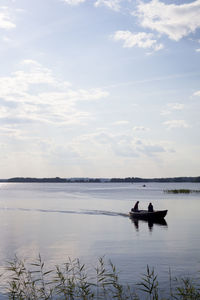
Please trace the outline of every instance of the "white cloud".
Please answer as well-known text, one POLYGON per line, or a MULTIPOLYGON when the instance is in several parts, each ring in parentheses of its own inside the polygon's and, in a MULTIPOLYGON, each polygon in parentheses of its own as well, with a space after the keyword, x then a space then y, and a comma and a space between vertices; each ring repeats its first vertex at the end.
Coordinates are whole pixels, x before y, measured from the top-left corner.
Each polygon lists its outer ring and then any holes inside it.
POLYGON ((3 106, 0 106, 0 118, 3 118, 7 116, 8 112, 8 108, 3 106))
POLYGON ((68 98, 74 101, 86 101, 97 100, 108 96, 110 94, 106 91, 104 91, 100 89, 93 89, 87 90, 83 89, 79 89, 77 90, 69 90, 67 93, 68 98))
POLYGON ((41 67, 42 65, 38 62, 34 60, 30 59, 24 59, 21 63, 21 65, 31 65, 37 67, 41 67))
POLYGON ((146 140, 140 140, 134 139, 133 134, 112 134, 105 131, 100 131, 100 132, 83 135, 74 142, 74 146, 81 156, 87 155, 88 158, 93 158, 100 153, 109 157, 113 157, 113 155, 117 157, 123 157, 129 159, 142 156, 143 155, 151 157, 158 155, 161 153, 166 152, 165 147, 161 141, 160 143, 146 140), (90 147, 87 146, 90 145, 90 147))
POLYGON ((163 115, 168 115, 172 113, 172 111, 180 111, 184 109, 185 107, 185 105, 181 103, 168 103, 167 105, 167 109, 162 110, 160 114, 163 115))
POLYGON ((154 39, 154 35, 151 33, 141 32, 137 33, 133 33, 129 31, 116 31, 114 35, 113 34, 113 38, 115 41, 119 41, 121 40, 124 42, 123 47, 128 48, 136 47, 136 46, 140 48, 150 48, 156 51, 157 51, 163 48, 163 46, 162 44, 158 44, 156 39, 154 39))
MULTIPOLYGON (((104 6, 115 11, 119 11, 120 9, 120 2, 123 0, 97 0, 94 2, 94 6, 97 7, 104 6)), ((68 4, 68 5, 75 6, 80 4, 86 2, 86 0, 61 0, 64 2, 68 4)))
POLYGON ((118 11, 120 10, 120 4, 121 0, 97 0, 94 5, 97 7, 100 6, 105 6, 113 10, 118 11))
POLYGON ((200 52, 200 48, 199 48, 194 51, 199 52, 200 52))
POLYGON ((169 103, 168 106, 170 109, 175 110, 180 110, 184 109, 184 104, 180 103, 169 103))
POLYGON ((119 120, 121 121, 117 121, 112 124, 116 125, 125 125, 129 124, 129 121, 125 120, 119 120))
POLYGON ((149 131, 149 128, 142 126, 135 126, 134 128, 133 126, 133 131, 149 131))
POLYGON ((70 5, 74 6, 82 3, 86 1, 84 0, 62 0, 69 5, 70 5))
POLYGON ((200 90, 198 91, 197 91, 192 95, 196 96, 200 96, 200 90))
POLYGON ((156 153, 160 153, 165 152, 165 148, 164 150, 163 146, 156 144, 146 144, 148 145, 143 145, 143 147, 139 150, 145 153, 146 155, 151 156, 155 154, 156 153))
POLYGON ((7 7, 0 7, 0 28, 3 29, 12 29, 16 27, 16 26, 11 19, 11 18, 8 11, 7 7))
POLYGON ((171 111, 167 110, 162 110, 160 114, 165 116, 166 115, 172 114, 171 113, 171 111))
POLYGON ((0 99, 1 103, 0 116, 0 120, 5 124, 18 124, 34 122, 42 122, 48 124, 58 124, 62 125, 69 124, 76 124, 90 120, 92 117, 89 112, 78 109, 77 102, 80 101, 93 101, 108 97, 108 92, 101 89, 74 89, 65 81, 58 80, 53 74, 52 71, 44 67, 35 61, 29 60, 25 60, 21 65, 21 70, 15 72, 10 76, 4 77, 0 77, 0 99))
POLYGON ((189 126, 185 120, 169 120, 171 121, 167 121, 163 123, 163 124, 167 126, 167 129, 182 128, 188 128, 189 126))
POLYGON ((159 33, 168 35, 169 38, 177 41, 191 33, 194 33, 196 29, 200 28, 200 0, 197 0, 189 3, 177 5, 175 4, 166 4, 158 0, 153 0, 146 3, 141 1, 137 7, 137 11, 132 14, 138 16, 141 26, 148 28, 158 31, 159 33))
POLYGON ((22 134, 23 134, 21 130, 7 126, 1 126, 0 131, 0 135, 2 136, 11 137, 12 139, 14 138, 18 138, 16 139, 22 138, 22 134))

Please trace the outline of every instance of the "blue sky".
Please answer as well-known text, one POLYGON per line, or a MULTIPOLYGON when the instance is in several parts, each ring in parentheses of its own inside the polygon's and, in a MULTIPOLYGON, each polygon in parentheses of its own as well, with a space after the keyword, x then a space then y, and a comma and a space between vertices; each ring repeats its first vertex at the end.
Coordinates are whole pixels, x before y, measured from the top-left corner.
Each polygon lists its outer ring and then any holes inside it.
POLYGON ((44 177, 125 177, 129 176, 151 177, 200 176, 200 120, 199 116, 200 108, 200 0, 192 1, 173 1, 147 0, 141 1, 121 0, 0 0, 0 166, 0 178, 19 176, 44 177))

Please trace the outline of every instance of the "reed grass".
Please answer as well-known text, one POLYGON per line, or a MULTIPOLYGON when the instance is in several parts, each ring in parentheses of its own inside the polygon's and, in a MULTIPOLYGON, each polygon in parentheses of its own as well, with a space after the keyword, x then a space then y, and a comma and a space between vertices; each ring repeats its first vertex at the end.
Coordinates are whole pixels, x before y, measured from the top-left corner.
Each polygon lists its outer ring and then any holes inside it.
POLYGON ((172 280, 171 273, 169 277, 169 285, 164 292, 159 287, 158 277, 153 268, 147 267, 146 272, 142 275, 138 284, 127 285, 121 284, 119 273, 115 266, 111 261, 105 262, 105 258, 99 258, 97 265, 94 269, 94 275, 90 276, 86 266, 81 263, 79 259, 71 260, 69 257, 68 261, 60 266, 57 265, 52 269, 47 270, 45 264, 39 255, 38 259, 32 263, 27 263, 17 257, 7 263, 3 284, 1 281, 1 294, 3 299, 22 300, 48 300, 52 299, 75 300, 88 300, 92 299, 97 300, 103 299, 104 300, 116 299, 121 300, 174 300, 196 300, 200 299, 200 291, 199 286, 193 284, 192 279, 186 278, 176 279, 172 280))
POLYGON ((164 190, 165 193, 170 193, 177 194, 181 193, 185 194, 194 193, 200 193, 200 190, 196 190, 184 189, 173 189, 169 190, 164 190))

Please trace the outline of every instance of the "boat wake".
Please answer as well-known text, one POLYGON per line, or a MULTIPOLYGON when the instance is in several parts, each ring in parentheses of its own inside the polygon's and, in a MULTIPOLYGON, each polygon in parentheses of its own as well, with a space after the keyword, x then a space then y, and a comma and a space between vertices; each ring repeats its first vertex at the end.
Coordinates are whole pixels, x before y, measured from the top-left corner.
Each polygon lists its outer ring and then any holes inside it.
POLYGON ((47 209, 27 208, 8 208, 6 207, 2 208, 1 206, 0 210, 15 211, 32 212, 51 213, 55 213, 70 214, 74 214, 89 215, 93 215, 97 216, 99 215, 112 216, 116 216, 129 217, 129 215, 125 213, 109 211, 99 210, 78 210, 80 211, 72 210, 55 210, 47 209))

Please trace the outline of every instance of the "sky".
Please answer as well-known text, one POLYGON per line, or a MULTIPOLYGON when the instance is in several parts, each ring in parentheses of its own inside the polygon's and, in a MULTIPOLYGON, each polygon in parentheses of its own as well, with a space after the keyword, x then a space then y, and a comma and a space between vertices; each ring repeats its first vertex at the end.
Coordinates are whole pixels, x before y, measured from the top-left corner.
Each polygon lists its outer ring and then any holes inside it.
POLYGON ((30 177, 137 177, 150 178, 159 177, 200 176, 200 171, 200 38, 200 0, 191 1, 147 0, 0 0, 0 178, 8 178, 17 176, 30 177))

